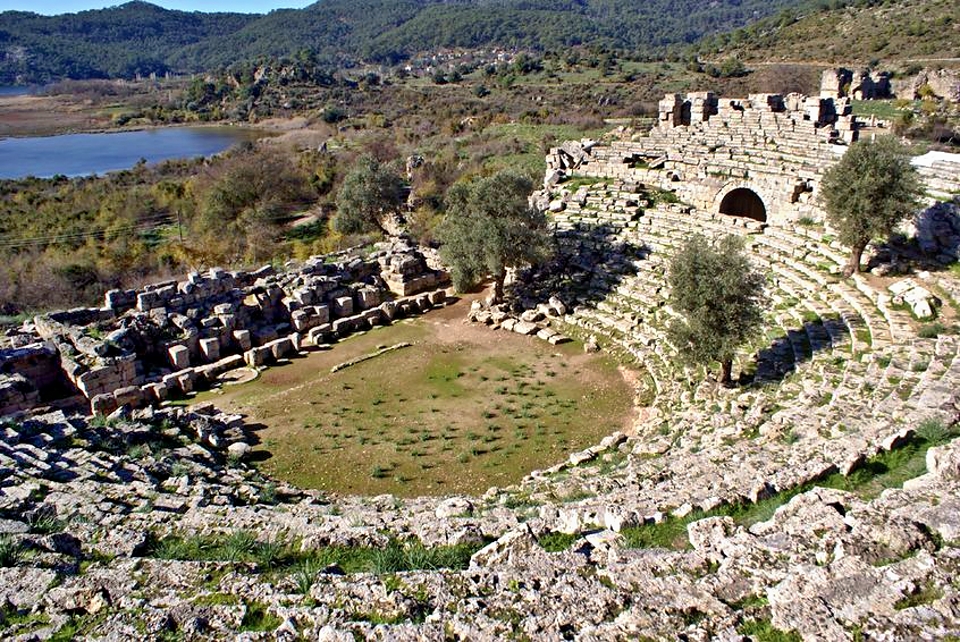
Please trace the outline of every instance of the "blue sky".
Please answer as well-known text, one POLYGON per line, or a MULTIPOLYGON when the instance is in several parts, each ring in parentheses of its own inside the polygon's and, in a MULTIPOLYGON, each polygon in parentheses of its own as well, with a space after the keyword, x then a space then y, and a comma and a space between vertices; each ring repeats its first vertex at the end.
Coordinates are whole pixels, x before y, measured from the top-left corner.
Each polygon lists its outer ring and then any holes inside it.
MULTIPOLYGON (((154 4, 169 9, 175 9, 187 11, 265 13, 278 8, 301 8, 313 3, 314 0, 146 0, 154 4)), ((49 15, 76 12, 91 9, 97 9, 124 4, 125 0, 104 1, 88 0, 0 0, 0 11, 12 10, 27 11, 49 15)))

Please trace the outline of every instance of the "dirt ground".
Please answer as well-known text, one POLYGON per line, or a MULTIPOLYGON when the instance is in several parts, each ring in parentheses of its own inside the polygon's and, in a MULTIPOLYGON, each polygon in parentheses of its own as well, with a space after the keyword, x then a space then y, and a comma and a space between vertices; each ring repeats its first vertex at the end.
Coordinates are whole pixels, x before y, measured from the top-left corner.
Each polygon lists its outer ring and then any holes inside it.
POLYGON ((97 107, 88 102, 76 100, 65 96, 0 96, 0 137, 40 136, 99 129, 110 127, 110 119, 97 107))
POLYGON ((255 452, 263 471, 301 486, 345 493, 415 495, 484 492, 488 487, 512 484, 534 469, 548 467, 614 431, 631 429, 634 416, 631 374, 600 355, 585 354, 578 343, 555 347, 536 339, 463 322, 469 303, 465 300, 427 315, 346 339, 334 347, 265 371, 256 381, 202 394, 197 400, 212 400, 224 409, 245 414, 249 421, 262 426, 255 452), (334 373, 333 366, 401 342, 413 344, 334 373))

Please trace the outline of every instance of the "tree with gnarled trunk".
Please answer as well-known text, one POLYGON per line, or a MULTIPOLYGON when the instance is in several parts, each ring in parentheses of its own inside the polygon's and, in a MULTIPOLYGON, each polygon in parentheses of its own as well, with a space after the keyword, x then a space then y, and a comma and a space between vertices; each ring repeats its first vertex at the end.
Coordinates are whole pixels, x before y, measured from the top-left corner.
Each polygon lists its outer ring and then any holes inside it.
POLYGON ((839 240, 851 249, 849 260, 843 272, 844 276, 859 273, 863 252, 871 240, 889 237, 898 224, 907 219, 916 212, 923 189, 918 176, 903 146, 893 136, 883 136, 871 141, 863 141, 853 144, 837 164, 826 171, 821 186, 821 198, 829 221, 838 231, 839 240))
POLYGON ((756 270, 743 252, 742 240, 733 236, 726 236, 713 244, 701 235, 695 235, 686 241, 670 262, 668 280, 671 290, 670 305, 683 316, 673 321, 668 329, 668 337, 683 357, 692 363, 705 365, 718 360, 721 365, 720 382, 728 387, 732 381, 732 362, 738 347, 761 328, 762 320, 762 307, 765 301, 763 274, 756 270))
POLYGON ((333 227, 338 232, 346 234, 379 231, 386 235, 390 235, 384 224, 384 218, 399 212, 404 205, 407 191, 404 179, 388 166, 369 156, 359 158, 353 168, 345 177, 336 197, 337 213, 333 221, 333 227))
POLYGON ((450 267, 454 286, 459 291, 467 291, 489 275, 494 281, 493 303, 499 303, 503 298, 506 269, 544 261, 552 253, 552 239, 544 212, 530 206, 528 200, 533 188, 532 182, 528 177, 506 170, 491 176, 454 184, 448 191, 445 201, 446 214, 437 234, 441 244, 441 255, 450 267))

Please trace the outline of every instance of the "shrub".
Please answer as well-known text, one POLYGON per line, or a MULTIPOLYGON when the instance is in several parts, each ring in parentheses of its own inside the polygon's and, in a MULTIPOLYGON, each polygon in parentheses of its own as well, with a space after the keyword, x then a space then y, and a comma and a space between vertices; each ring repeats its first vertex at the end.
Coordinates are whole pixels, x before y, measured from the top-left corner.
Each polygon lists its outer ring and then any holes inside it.
POLYGON ((24 559, 26 550, 23 544, 15 540, 9 535, 0 535, 0 567, 11 567, 16 566, 24 559))

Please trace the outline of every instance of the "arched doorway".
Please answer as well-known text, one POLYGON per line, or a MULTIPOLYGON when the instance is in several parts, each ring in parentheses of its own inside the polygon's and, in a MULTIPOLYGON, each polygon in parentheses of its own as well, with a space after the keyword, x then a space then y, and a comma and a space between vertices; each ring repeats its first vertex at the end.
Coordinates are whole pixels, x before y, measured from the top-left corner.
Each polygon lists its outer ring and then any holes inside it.
POLYGON ((754 191, 746 188, 737 188, 725 195, 721 202, 719 212, 724 214, 749 218, 761 222, 766 222, 767 218, 766 209, 762 200, 754 191))

